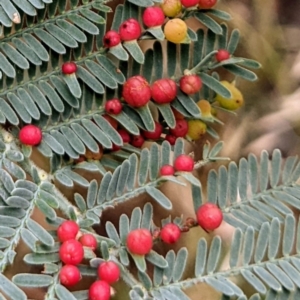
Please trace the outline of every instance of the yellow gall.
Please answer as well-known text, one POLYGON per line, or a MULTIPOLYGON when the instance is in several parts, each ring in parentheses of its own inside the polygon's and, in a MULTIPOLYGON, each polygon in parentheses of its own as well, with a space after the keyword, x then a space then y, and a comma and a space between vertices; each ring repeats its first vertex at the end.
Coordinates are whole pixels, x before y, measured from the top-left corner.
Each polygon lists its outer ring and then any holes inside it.
POLYGON ((235 86, 235 85, 227 81, 221 81, 221 84, 228 89, 231 93, 231 98, 225 98, 218 94, 216 95, 215 100, 219 103, 221 107, 232 111, 237 109, 241 107, 244 103, 244 99, 242 94, 235 86))
POLYGON ((209 102, 209 101, 203 99, 199 101, 198 100, 197 105, 200 109, 203 117, 212 117, 211 110, 211 106, 209 102))
POLYGON ((188 123, 188 128, 187 137, 190 139, 195 141, 198 140, 203 137, 206 132, 207 128, 207 126, 203 121, 199 120, 189 120, 188 123))
POLYGON ((185 40, 185 39, 187 35, 187 30, 188 30, 187 26, 185 22, 178 18, 174 18, 174 19, 168 21, 165 26, 164 29, 165 38, 169 41, 174 43, 176 44, 180 43, 185 40))
POLYGON ((161 9, 162 9, 164 14, 168 17, 174 17, 178 15, 181 11, 182 7, 181 1, 179 0, 164 0, 162 4, 161 5, 161 9))

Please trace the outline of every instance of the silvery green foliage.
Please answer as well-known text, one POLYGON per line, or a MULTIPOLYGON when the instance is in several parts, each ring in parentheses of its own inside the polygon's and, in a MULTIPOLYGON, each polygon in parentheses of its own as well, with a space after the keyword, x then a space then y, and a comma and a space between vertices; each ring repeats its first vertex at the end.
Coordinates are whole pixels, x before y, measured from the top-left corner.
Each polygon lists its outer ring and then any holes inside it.
MULTIPOLYGON (((137 109, 124 105, 122 114, 111 116, 132 135, 138 135, 142 130, 154 130, 153 112, 160 114, 164 127, 175 128, 175 117, 172 109, 177 109, 186 119, 200 119, 208 122, 208 134, 217 139, 218 135, 210 124, 222 122, 215 117, 206 120, 196 103, 200 99, 207 99, 212 103, 216 92, 227 98, 230 92, 220 84, 218 68, 222 67, 236 76, 251 81, 258 79, 251 70, 261 66, 253 60, 233 56, 239 41, 239 31, 235 29, 230 32, 226 24, 221 22, 231 20, 228 13, 215 9, 185 13, 185 18, 194 17, 208 29, 195 31, 188 29, 190 44, 177 45, 167 42, 165 53, 161 41, 165 39, 162 28, 144 28, 142 39, 155 39, 153 46, 144 53, 138 42, 125 42, 112 49, 104 49, 102 38, 107 29, 106 21, 111 9, 108 5, 110 1, 98 0, 3 0, 0 4, 0 21, 3 37, 0 42, 0 121, 1 126, 0 152, 0 299, 28 299, 22 288, 44 288, 46 299, 88 299, 88 290, 71 292, 59 282, 60 259, 58 253, 60 245, 55 231, 48 231, 31 217, 36 208, 44 215, 48 223, 56 228, 66 219, 77 220, 83 233, 93 232, 92 225, 99 224, 105 228, 107 236, 95 235, 102 258, 98 257, 87 247, 84 254, 89 264, 78 265, 82 276, 96 278, 96 269, 103 259, 111 259, 120 265, 123 280, 130 287, 129 298, 134 299, 188 299, 185 292, 188 287, 201 282, 209 285, 222 294, 222 299, 299 299, 299 228, 294 213, 299 207, 298 189, 299 163, 297 157, 290 157, 283 164, 280 152, 276 150, 271 160, 265 151, 258 160, 253 154, 237 163, 230 162, 228 169, 224 167, 209 174, 207 195, 203 194, 201 183, 190 173, 178 172, 173 176, 160 177, 159 170, 162 165, 173 164, 175 158, 184 152, 184 139, 177 139, 175 146, 159 141, 143 151, 123 142, 120 135, 103 116, 106 100, 121 96, 122 85, 128 77, 141 74, 151 83, 157 79, 167 76, 178 79, 187 68, 198 73, 204 83, 201 92, 191 96, 178 92, 176 99, 170 104, 154 104, 137 109), (172 199, 168 199, 158 188, 166 181, 191 187, 195 210, 207 199, 219 205, 223 211, 225 221, 237 228, 231 244, 229 268, 220 270, 224 252, 222 239, 216 235, 209 246, 204 237, 198 241, 193 279, 185 275, 189 253, 185 247, 175 251, 171 250, 164 256, 153 250, 143 258, 127 252, 126 238, 130 230, 143 227, 155 232, 157 224, 153 223, 153 207, 149 202, 143 207, 136 207, 130 215, 122 214, 117 225, 109 221, 101 225, 101 215, 107 209, 126 202, 144 193, 166 210, 172 209, 172 199), (22 258, 26 264, 43 268, 43 274, 17 274, 10 280, 4 275, 5 268, 15 263, 16 249, 21 239, 31 251, 22 258), (43 129, 43 140, 36 149, 20 144, 18 138, 19 127, 31 122, 43 129), (50 170, 47 174, 39 169, 30 158, 36 151, 49 160, 50 170), (75 160, 88 151, 97 152, 101 149, 107 150, 100 161, 92 160, 74 164, 75 160), (78 68, 76 75, 63 75, 60 69, 62 63, 74 59, 78 68), (231 278, 238 275, 254 288, 253 295, 246 295, 231 278), (214 58, 218 48, 228 49, 231 58, 219 64, 214 58), (67 200, 63 195, 65 188, 84 187, 87 193, 75 193, 73 199, 67 200), (101 176, 101 180, 88 180, 81 172, 86 171, 92 176, 101 176), (113 144, 122 147, 119 151, 111 152, 113 144)), ((130 17, 141 19, 142 8, 163 2, 159 0, 128 0, 116 6, 111 29, 117 30, 121 22, 130 17)), ((196 163, 196 169, 211 162, 227 159, 218 155, 224 143, 220 142, 213 145, 204 145, 202 160, 196 163)), ((178 216, 173 222, 182 226, 183 220, 178 216)), ((171 221, 168 217, 161 225, 171 221)))

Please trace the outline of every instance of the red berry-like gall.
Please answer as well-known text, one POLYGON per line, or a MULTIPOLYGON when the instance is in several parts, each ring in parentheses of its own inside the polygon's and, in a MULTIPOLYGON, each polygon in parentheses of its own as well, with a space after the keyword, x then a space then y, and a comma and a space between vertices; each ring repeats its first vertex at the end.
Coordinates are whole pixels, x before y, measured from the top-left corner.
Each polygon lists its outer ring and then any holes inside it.
POLYGON ((188 122, 184 119, 180 119, 176 120, 176 125, 174 129, 170 128, 170 134, 176 137, 183 137, 187 134, 188 130, 188 122))
POLYGON ((177 93, 177 89, 175 81, 171 79, 159 79, 154 82, 151 87, 151 93, 152 99, 156 102, 160 104, 169 103, 173 101, 176 97, 177 93))
POLYGON ((142 134, 145 138, 155 140, 159 139, 161 135, 163 130, 163 126, 159 123, 155 121, 155 127, 154 131, 142 131, 142 134))
POLYGON ((113 30, 109 30, 104 36, 103 41, 104 46, 110 48, 115 46, 119 44, 120 44, 121 40, 120 36, 118 32, 113 30))
POLYGON ((214 230, 220 226, 222 222, 223 218, 223 214, 219 207, 216 205, 212 203, 206 203, 199 207, 196 214, 198 223, 205 231, 212 230, 214 230))
POLYGON ((174 175, 175 171, 174 167, 170 165, 163 165, 160 169, 160 175, 163 176, 169 176, 174 175))
POLYGON ((84 246, 89 248, 94 251, 95 249, 96 251, 97 245, 97 241, 95 237, 93 236, 95 235, 89 234, 84 234, 79 238, 79 242, 84 246))
POLYGON ((19 138, 21 143, 25 145, 27 145, 34 146, 39 144, 42 140, 42 132, 40 128, 34 125, 26 125, 20 130, 19 134, 19 138))
POLYGON ((142 18, 145 25, 145 26, 149 27, 153 27, 160 26, 164 23, 165 17, 163 10, 159 7, 154 6, 152 7, 148 7, 144 10, 142 18))
POLYGON ((175 145, 177 137, 173 135, 166 135, 165 138, 165 140, 169 142, 171 145, 175 145))
POLYGON ((141 135, 134 135, 133 137, 132 135, 131 141, 131 145, 138 148, 141 148, 144 143, 144 141, 145 141, 143 136, 141 135))
POLYGON ((140 36, 142 31, 139 23, 136 19, 132 18, 130 18, 122 23, 119 28, 119 32, 121 40, 124 41, 130 41, 138 39, 140 36))
POLYGON ((130 134, 124 129, 119 129, 118 132, 122 139, 124 144, 126 143, 130 143, 131 139, 130 134))
POLYGON ((168 244, 172 244, 178 241, 181 235, 181 231, 177 224, 171 223, 169 223, 164 226, 161 231, 160 234, 162 241, 168 244))
POLYGON ((110 284, 112 284, 118 281, 120 277, 120 271, 119 267, 115 262, 111 261, 108 261, 101 263, 98 268, 98 275, 100 279, 105 281, 110 284))
POLYGON ((60 258, 62 262, 66 264, 77 265, 81 262, 84 256, 84 250, 82 244, 78 241, 74 239, 71 239, 64 242, 63 243, 60 248, 59 253, 60 258))
POLYGON ((101 280, 97 280, 90 286, 89 291, 89 300, 109 300, 110 298, 110 285, 105 281, 101 280))
POLYGON ((230 54, 227 50, 223 49, 222 49, 218 50, 218 51, 215 56, 217 61, 220 62, 226 60, 230 58, 230 54))
POLYGON ((122 104, 120 100, 116 98, 109 100, 105 103, 105 110, 107 113, 114 114, 116 115, 121 113, 122 109, 122 104))
POLYGON ((176 171, 184 171, 189 172, 193 171, 194 167, 194 162, 193 158, 188 155, 182 154, 175 159, 174 163, 174 167, 176 171))
POLYGON ((149 101, 151 97, 151 89, 148 82, 147 81, 144 77, 138 75, 132 77, 127 80, 123 86, 123 88, 122 95, 124 99, 130 106, 138 108, 139 107, 146 105, 149 101))
POLYGON ((184 7, 189 8, 187 7, 192 7, 197 5, 199 0, 181 0, 181 3, 184 7))
POLYGON ((198 75, 184 75, 180 80, 180 89, 185 93, 189 95, 192 94, 199 92, 202 87, 202 81, 198 75))
POLYGON ((79 270, 76 266, 72 265, 64 265, 61 269, 59 275, 60 283, 65 286, 68 287, 74 286, 75 285, 80 281, 81 277, 80 271, 79 270))
POLYGON ((68 74, 72 74, 76 72, 77 70, 77 65, 73 62, 67 62, 63 64, 62 67, 62 73, 66 75, 68 74))
POLYGON ((217 2, 217 0, 199 0, 198 4, 200 9, 209 9, 213 7, 217 2))
POLYGON ((129 233, 126 240, 126 244, 129 251, 133 254, 140 255, 144 255, 148 254, 151 250, 153 245, 153 241, 151 233, 148 229, 135 229, 129 233))
POLYGON ((60 241, 63 242, 64 242, 71 239, 75 239, 79 231, 79 226, 76 222, 71 220, 66 220, 68 221, 64 221, 58 228, 57 231, 57 235, 60 241))

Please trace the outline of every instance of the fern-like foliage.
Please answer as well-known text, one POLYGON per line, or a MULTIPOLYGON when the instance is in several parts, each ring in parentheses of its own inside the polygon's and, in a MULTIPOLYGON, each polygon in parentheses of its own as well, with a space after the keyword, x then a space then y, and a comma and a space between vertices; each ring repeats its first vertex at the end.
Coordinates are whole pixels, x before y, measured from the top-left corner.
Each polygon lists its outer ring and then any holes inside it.
POLYGON ((130 293, 132 299, 162 299, 189 299, 183 291, 195 284, 201 282, 207 284, 224 295, 222 299, 273 299, 277 296, 283 299, 298 299, 293 297, 299 296, 300 261, 299 254, 299 241, 294 242, 294 237, 299 235, 299 227, 296 223, 296 219, 291 215, 287 215, 282 227, 278 218, 273 219, 271 223, 263 223, 257 234, 253 226, 247 227, 244 233, 241 229, 236 229, 231 244, 228 269, 219 269, 222 261, 222 239, 215 235, 209 247, 205 238, 201 238, 198 243, 195 265, 195 278, 183 278, 184 271, 188 257, 188 252, 186 248, 182 248, 176 253, 172 250, 168 252, 165 258, 169 265, 163 269, 155 266, 153 278, 145 273, 140 273, 139 277, 147 291, 142 290, 137 286, 130 293), (257 291, 249 298, 244 293, 237 285, 233 279, 238 276, 242 276, 245 281, 257 291))
MULTIPOLYGON (((284 163, 279 149, 274 151, 270 160, 269 155, 266 151, 261 152, 260 161, 252 154, 248 155, 248 159, 242 158, 238 164, 231 162, 227 167, 221 166, 218 171, 213 170, 209 171, 207 187, 207 200, 213 203, 217 203, 224 212, 224 220, 233 226, 246 230, 247 226, 252 226, 258 231, 264 222, 271 222, 272 218, 277 218, 283 224, 286 214, 293 214, 293 209, 299 209, 299 171, 300 165, 297 157, 288 157, 284 163)), ((197 207, 202 204, 199 201, 197 207)))

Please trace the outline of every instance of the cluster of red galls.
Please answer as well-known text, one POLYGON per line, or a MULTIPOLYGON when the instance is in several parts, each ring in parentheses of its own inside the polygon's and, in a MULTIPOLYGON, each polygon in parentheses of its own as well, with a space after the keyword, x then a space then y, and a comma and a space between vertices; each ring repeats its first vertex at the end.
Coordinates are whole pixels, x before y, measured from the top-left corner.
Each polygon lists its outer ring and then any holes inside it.
MULTIPOLYGON (((147 104, 151 99, 158 104, 162 104, 171 103, 177 97, 177 85, 175 81, 169 78, 155 80, 151 86, 144 77, 138 75, 129 78, 124 84, 122 94, 124 101, 132 107, 139 108, 147 104)), ((161 123, 155 121, 154 131, 150 131, 142 130, 141 135, 135 136, 129 139, 129 135, 124 129, 121 134, 124 143, 130 143, 136 147, 141 147, 145 139, 157 140, 160 138, 163 131, 163 127, 161 123)), ((202 86, 202 82, 199 76, 195 75, 184 75, 180 80, 179 87, 185 94, 193 94, 199 91, 202 86)), ((178 137, 184 137, 188 131, 188 122, 184 119, 177 118, 175 127, 169 129, 169 134, 166 135, 165 139, 173 145, 178 137)), ((123 105, 120 99, 114 98, 107 101, 105 105, 105 111, 112 115, 119 115, 122 111, 123 105)))
MULTIPOLYGON (((153 244, 153 240, 159 238, 164 242, 168 244, 172 244, 178 241, 182 232, 186 232, 191 227, 197 224, 207 231, 213 230, 219 227, 223 219, 222 211, 214 204, 210 203, 206 203, 199 208, 196 213, 197 220, 187 221, 185 225, 180 228, 176 223, 169 223, 163 226, 161 230, 156 230, 153 235, 150 230, 143 228, 136 229, 129 232, 126 239, 126 246, 129 252, 134 255, 146 255, 152 250, 153 244)), ((97 241, 94 235, 90 234, 85 234, 81 235, 79 226, 76 222, 69 220, 62 223, 57 230, 58 239, 62 243, 59 250, 59 256, 64 265, 61 269, 59 275, 60 283, 67 287, 71 287, 77 284, 81 279, 81 274, 78 265, 84 260, 84 247, 88 247, 94 252, 97 247, 97 241)), ((98 278, 89 288, 89 300, 109 300, 111 295, 111 289, 110 285, 118 281, 120 277, 120 270, 119 265, 115 262, 111 260, 100 263, 97 270, 98 278)))
POLYGON ((222 223, 223 217, 222 211, 218 207, 218 206, 212 203, 206 203, 199 207, 196 213, 197 221, 191 218, 189 218, 184 226, 180 227, 174 223, 169 223, 163 226, 161 230, 158 230, 151 234, 150 230, 143 228, 134 230, 129 233, 127 237, 126 244, 128 249, 132 254, 139 255, 144 255, 148 254, 151 250, 153 246, 153 239, 160 238, 164 243, 171 244, 176 243, 180 238, 182 232, 187 232, 189 228, 194 226, 197 224, 201 227, 206 231, 211 231, 217 229, 220 225, 222 223))
MULTIPOLYGON (((77 265, 81 263, 84 258, 84 247, 87 247, 94 251, 97 249, 97 241, 93 234, 84 234, 80 236, 79 228, 78 224, 73 221, 64 221, 59 227, 57 231, 58 238, 62 243, 59 252, 60 259, 64 264, 60 271, 59 275, 60 283, 67 287, 75 286, 80 281, 81 277, 80 271, 77 265), (78 235, 79 239, 77 240, 78 235)), ((99 279, 92 284, 89 289, 89 300, 106 300, 110 299, 110 284, 115 283, 120 278, 120 270, 118 265, 112 261, 105 261, 100 264, 97 270, 97 272, 99 279)))
MULTIPOLYGON (((142 33, 142 29, 140 23, 135 18, 130 18, 121 23, 119 27, 118 31, 112 30, 108 31, 105 35, 103 39, 104 46, 108 48, 114 47, 118 45, 122 42, 126 42, 136 40, 140 37, 142 33)), ((153 28, 158 27, 163 25, 166 19, 166 16, 169 16, 168 13, 165 14, 163 9, 158 6, 151 6, 153 7, 148 7, 143 11, 142 20, 144 25, 149 28, 153 28)), ((189 8, 198 5, 202 9, 207 9, 211 8, 216 4, 217 0, 181 0, 180 2, 184 7, 189 8)), ((175 2, 173 6, 179 5, 175 2)), ((163 6, 166 1, 162 4, 163 6)))

